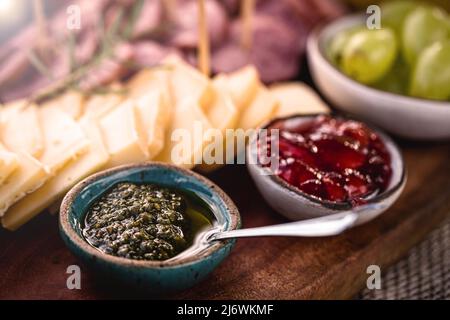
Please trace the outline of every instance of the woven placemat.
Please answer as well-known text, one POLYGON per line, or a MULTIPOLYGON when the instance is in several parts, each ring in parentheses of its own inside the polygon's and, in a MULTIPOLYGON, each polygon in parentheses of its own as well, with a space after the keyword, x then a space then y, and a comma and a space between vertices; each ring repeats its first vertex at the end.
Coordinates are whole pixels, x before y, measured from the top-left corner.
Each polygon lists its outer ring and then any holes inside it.
POLYGON ((382 271, 382 288, 378 290, 372 290, 366 289, 362 291, 359 298, 366 299, 450 299, 450 219, 448 217, 440 227, 435 230, 420 244, 411 250, 405 258, 385 272, 382 271))

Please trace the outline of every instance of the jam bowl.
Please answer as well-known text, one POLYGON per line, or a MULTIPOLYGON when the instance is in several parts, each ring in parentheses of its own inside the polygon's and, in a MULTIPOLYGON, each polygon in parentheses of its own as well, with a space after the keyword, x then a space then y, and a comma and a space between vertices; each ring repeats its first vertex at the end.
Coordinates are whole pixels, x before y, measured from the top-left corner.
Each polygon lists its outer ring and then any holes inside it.
POLYGON ((340 214, 344 212, 358 212, 358 217, 353 225, 357 225, 370 221, 385 211, 398 199, 406 183, 406 170, 400 150, 391 138, 379 130, 360 122, 345 118, 314 114, 309 115, 297 115, 274 119, 262 127, 264 130, 252 136, 246 150, 247 168, 259 191, 273 209, 291 220, 300 220, 340 214), (279 157, 275 170, 267 160, 263 164, 260 157, 262 151, 261 142, 261 132, 270 137, 267 133, 274 128, 280 129, 277 153, 279 157), (333 135, 332 128, 339 128, 341 135, 344 128, 357 127, 367 133, 367 138, 363 134, 358 137, 368 147, 355 152, 349 144, 352 140, 347 137, 333 135), (290 172, 283 171, 292 160, 293 155, 300 157, 300 169, 296 167, 295 176, 290 172), (283 150, 285 142, 283 138, 293 139, 295 145, 301 145, 299 150, 283 150), (357 181, 359 188, 355 188, 354 176, 361 177, 368 177, 357 181), (304 145, 313 150, 304 157, 304 145), (360 195, 357 190, 365 190, 360 195), (289 158, 283 158, 287 153, 289 158), (309 168, 305 163, 311 164, 309 168), (332 184, 328 184, 328 178, 332 184), (362 156, 367 155, 367 159, 362 156))

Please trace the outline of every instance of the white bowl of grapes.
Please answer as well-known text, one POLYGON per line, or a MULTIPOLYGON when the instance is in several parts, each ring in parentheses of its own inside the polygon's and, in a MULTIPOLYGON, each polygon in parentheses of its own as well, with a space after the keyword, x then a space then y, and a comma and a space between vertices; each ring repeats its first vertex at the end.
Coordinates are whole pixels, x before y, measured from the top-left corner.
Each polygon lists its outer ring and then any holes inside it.
POLYGON ((380 28, 368 28, 366 13, 343 17, 315 30, 308 39, 308 60, 313 79, 321 92, 336 108, 369 121, 400 137, 417 140, 450 140, 450 14, 442 8, 418 1, 394 1, 381 6, 380 28))

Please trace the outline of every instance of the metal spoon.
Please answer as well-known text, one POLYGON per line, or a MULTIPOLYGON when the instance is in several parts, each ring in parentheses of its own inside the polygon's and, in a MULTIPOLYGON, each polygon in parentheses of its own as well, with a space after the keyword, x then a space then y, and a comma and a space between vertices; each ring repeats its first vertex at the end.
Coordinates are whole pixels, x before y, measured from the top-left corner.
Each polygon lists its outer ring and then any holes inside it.
POLYGON ((267 236, 286 236, 309 237, 320 237, 337 235, 354 226, 359 215, 357 211, 345 211, 340 213, 329 216, 276 225, 252 228, 224 231, 210 230, 210 231, 206 238, 208 242, 232 238, 254 237, 267 236))

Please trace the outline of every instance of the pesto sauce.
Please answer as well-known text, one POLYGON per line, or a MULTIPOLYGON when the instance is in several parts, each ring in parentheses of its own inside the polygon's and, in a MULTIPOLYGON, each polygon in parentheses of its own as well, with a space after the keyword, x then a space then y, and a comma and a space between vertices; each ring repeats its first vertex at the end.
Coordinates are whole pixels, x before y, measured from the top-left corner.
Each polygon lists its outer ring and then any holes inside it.
POLYGON ((137 260, 165 260, 175 256, 189 247, 193 243, 196 233, 213 225, 214 217, 211 208, 206 202, 193 192, 183 191, 154 184, 135 184, 126 182, 115 185, 90 206, 86 214, 83 235, 90 244, 106 254, 137 260))

